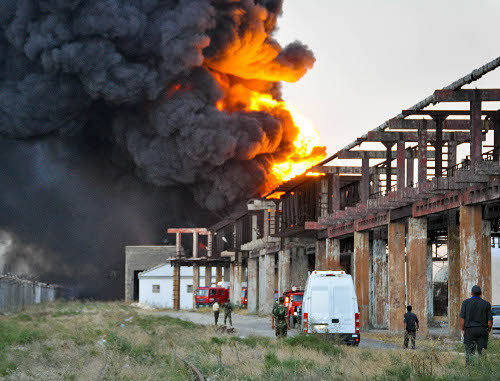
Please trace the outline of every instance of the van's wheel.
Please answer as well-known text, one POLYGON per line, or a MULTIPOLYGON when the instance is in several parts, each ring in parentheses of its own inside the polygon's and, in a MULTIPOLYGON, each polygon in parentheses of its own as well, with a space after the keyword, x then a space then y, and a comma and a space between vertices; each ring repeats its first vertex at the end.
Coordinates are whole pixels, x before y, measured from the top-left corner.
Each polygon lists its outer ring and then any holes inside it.
POLYGON ((289 319, 290 325, 290 326, 293 330, 295 327, 295 319, 292 315, 289 319))

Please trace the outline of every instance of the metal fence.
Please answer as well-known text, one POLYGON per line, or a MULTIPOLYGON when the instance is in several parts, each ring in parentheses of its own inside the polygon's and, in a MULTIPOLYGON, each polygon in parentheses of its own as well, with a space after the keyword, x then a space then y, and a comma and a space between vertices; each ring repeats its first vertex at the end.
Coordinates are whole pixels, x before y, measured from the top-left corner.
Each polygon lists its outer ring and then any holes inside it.
POLYGON ((61 287, 33 281, 21 279, 17 277, 8 275, 0 275, 0 313, 11 312, 21 310, 24 306, 39 303, 54 301, 59 295, 62 290, 61 287))

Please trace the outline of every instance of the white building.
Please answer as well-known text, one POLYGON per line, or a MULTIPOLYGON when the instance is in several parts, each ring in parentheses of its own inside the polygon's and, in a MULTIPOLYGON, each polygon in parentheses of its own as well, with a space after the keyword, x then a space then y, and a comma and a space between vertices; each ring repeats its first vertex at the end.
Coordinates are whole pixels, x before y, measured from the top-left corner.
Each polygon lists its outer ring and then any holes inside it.
MULTIPOLYGON (((173 308, 173 267, 169 264, 163 264, 154 267, 146 271, 139 273, 139 302, 149 305, 156 308, 173 308)), ((180 309, 193 309, 193 267, 181 267, 180 274, 180 309)), ((205 267, 200 265, 200 286, 205 285, 205 267)), ((215 281, 215 268, 212 268, 212 280, 215 281)))

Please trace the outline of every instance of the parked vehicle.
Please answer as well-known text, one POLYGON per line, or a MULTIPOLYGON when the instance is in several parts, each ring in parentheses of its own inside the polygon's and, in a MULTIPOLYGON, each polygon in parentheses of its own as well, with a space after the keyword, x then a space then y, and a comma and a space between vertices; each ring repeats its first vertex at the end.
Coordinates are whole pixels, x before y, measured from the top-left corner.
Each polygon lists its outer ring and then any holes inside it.
POLYGON ((493 319, 493 329, 499 329, 500 331, 500 305, 494 305, 493 307, 492 305, 493 319))
POLYGON ((242 307, 247 307, 248 301, 248 292, 247 287, 242 287, 241 304, 242 307))
POLYGON ((199 287, 195 292, 195 298, 196 308, 212 305, 216 299, 220 305, 226 302, 229 298, 229 288, 219 287, 199 287))
POLYGON ((301 312, 304 292, 305 291, 294 286, 289 290, 283 293, 284 299, 285 297, 284 304, 286 308, 287 306, 290 327, 294 328, 296 324, 300 325, 301 319, 301 312))
POLYGON ((342 340, 348 344, 359 345, 360 340, 359 325, 359 313, 358 304, 352 277, 343 271, 313 271, 308 278, 305 290, 302 311, 302 328, 304 333, 313 333, 329 335, 342 340))

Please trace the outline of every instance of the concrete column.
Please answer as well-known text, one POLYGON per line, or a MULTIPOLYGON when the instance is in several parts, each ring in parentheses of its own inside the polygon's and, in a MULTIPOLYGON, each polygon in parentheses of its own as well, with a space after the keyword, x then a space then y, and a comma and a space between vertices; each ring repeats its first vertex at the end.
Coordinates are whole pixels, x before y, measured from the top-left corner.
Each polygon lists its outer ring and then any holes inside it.
POLYGON ((224 277, 224 282, 229 282, 230 280, 230 265, 224 265, 224 272, 223 279, 224 277))
POLYGON ((483 291, 482 297, 491 302, 491 225, 489 221, 482 221, 482 211, 481 206, 462 206, 460 209, 460 264, 461 286, 461 301, 470 297, 472 286, 476 284, 480 286, 483 291))
POLYGON ((427 248, 427 218, 408 218, 408 234, 407 271, 407 300, 409 305, 412 305, 414 313, 420 317, 419 322, 420 332, 427 334, 428 300, 427 261, 428 257, 427 248))
POLYGON ((367 329, 369 322, 369 303, 370 305, 369 296, 370 288, 369 249, 369 232, 354 232, 354 280, 360 315, 360 329, 367 329))
POLYGON ((177 257, 179 257, 181 256, 182 248, 182 240, 181 238, 182 236, 180 232, 176 232, 176 253, 177 257))
POLYGON ((222 265, 217 265, 216 268, 216 284, 217 284, 223 280, 223 270, 222 265))
POLYGON ((195 291, 199 288, 200 284, 200 278, 199 265, 195 264, 193 264, 193 308, 197 307, 196 306, 195 297, 195 291))
POLYGON ((316 242, 315 259, 315 270, 319 271, 326 270, 326 250, 327 242, 326 238, 321 240, 317 240, 316 242))
POLYGON ((258 263, 259 259, 258 258, 248 258, 248 276, 247 287, 248 303, 247 307, 248 313, 258 313, 259 288, 258 286, 259 282, 259 274, 258 270, 259 268, 258 263))
POLYGON ((231 300, 234 305, 241 305, 241 296, 242 286, 243 270, 242 272, 243 267, 241 261, 239 258, 233 262, 232 262, 231 266, 232 272, 231 270, 230 292, 230 296, 231 300))
POLYGON ((406 310, 405 307, 405 223, 400 221, 388 223, 388 297, 389 301, 388 322, 388 327, 390 332, 402 332, 404 329, 403 320, 403 316, 406 310))
POLYGON ((279 283, 278 292, 281 296, 285 291, 289 290, 291 286, 290 282, 291 278, 290 269, 291 271, 290 264, 290 249, 285 250, 281 250, 278 255, 279 255, 279 269, 278 273, 279 279, 279 283))
POLYGON ((207 256, 210 257, 212 256, 213 250, 213 233, 210 231, 207 236, 207 256))
POLYGON ((326 270, 338 271, 342 270, 340 266, 340 239, 328 238, 326 241, 326 270))
POLYGON ((212 267, 210 266, 206 266, 205 269, 205 287, 210 287, 212 283, 212 267))
POLYGON ((275 265, 275 254, 273 253, 271 254, 264 254, 259 257, 259 314, 270 314, 274 303, 274 287, 275 265))
POLYGON ((198 257, 199 247, 199 234, 197 233, 193 233, 193 248, 192 255, 195 259, 196 258, 198 257))
POLYGON ((450 212, 448 223, 448 240, 447 244, 448 248, 448 306, 449 334, 456 337, 460 337, 460 326, 459 313, 462 301, 461 296, 460 260, 460 236, 459 225, 457 224, 455 212, 450 212))
POLYGON ((305 287, 308 275, 308 260, 307 256, 303 247, 297 247, 291 249, 291 286, 305 287))
POLYGON ((397 144, 397 189, 400 190, 404 188, 405 184, 405 142, 400 140, 397 144))
POLYGON ((433 272, 432 249, 432 244, 429 243, 427 247, 427 305, 427 321, 430 325, 434 318, 434 308, 433 303, 434 299, 433 282, 433 272))
POLYGON ((173 281, 173 306, 174 310, 179 310, 180 308, 180 265, 178 264, 174 264, 173 281))
POLYGON ((386 241, 379 239, 373 239, 373 276, 374 280, 373 305, 373 315, 371 321, 372 326, 375 328, 388 328, 388 285, 387 262, 386 241))
POLYGON ((422 120, 418 130, 418 179, 419 185, 427 181, 427 120, 422 120))

